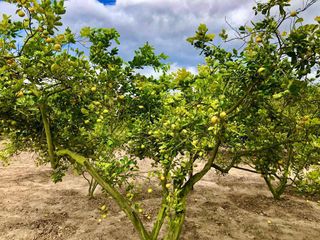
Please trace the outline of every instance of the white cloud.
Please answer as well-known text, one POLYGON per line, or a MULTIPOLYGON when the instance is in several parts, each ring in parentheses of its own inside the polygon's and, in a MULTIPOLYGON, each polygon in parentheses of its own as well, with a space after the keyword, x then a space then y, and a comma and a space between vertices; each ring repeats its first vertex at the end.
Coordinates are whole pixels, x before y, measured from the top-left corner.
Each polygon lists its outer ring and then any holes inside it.
POLYGON ((235 0, 231 1, 219 0, 146 0, 118 0, 116 5, 110 6, 105 6, 101 3, 95 0, 70 0, 66 2, 67 13, 64 19, 64 23, 77 31, 83 26, 112 27, 116 28, 121 34, 121 42, 120 51, 123 56, 128 59, 132 56, 133 50, 137 48, 147 41, 154 46, 159 52, 163 52, 170 56, 169 62, 175 62, 181 65, 195 65, 201 61, 197 51, 196 51, 186 42, 186 38, 193 35, 197 27, 201 23, 206 23, 211 32, 219 32, 222 27, 226 27, 225 16, 233 23, 238 24, 239 22, 248 21, 253 3, 253 0, 245 0, 241 1, 235 0))
MULTIPOLYGON (((168 73, 172 73, 177 71, 179 69, 184 68, 188 71, 193 74, 196 74, 198 72, 197 67, 191 66, 185 67, 187 66, 181 66, 176 63, 174 63, 170 65, 170 69, 169 69, 168 73)), ((156 78, 159 78, 162 74, 162 72, 161 71, 157 72, 151 67, 147 67, 147 68, 137 70, 135 71, 146 76, 152 76, 156 78)))
MULTIPOLYGON (((117 0, 116 5, 104 5, 96 0, 67 0, 65 3, 67 12, 63 19, 64 24, 77 32, 84 26, 99 27, 116 28, 121 35, 120 42, 121 40, 120 51, 121 55, 128 60, 132 58, 134 50, 141 46, 147 41, 156 48, 157 52, 163 52, 170 56, 169 62, 178 64, 180 66, 195 66, 202 61, 202 57, 198 57, 198 52, 186 42, 186 38, 193 35, 197 27, 201 23, 206 23, 210 32, 219 33, 222 28, 228 28, 225 18, 234 26, 238 26, 249 22, 254 16, 252 8, 255 4, 255 0, 117 0)), ((319 1, 307 12, 302 15, 309 23, 320 11, 319 1)), ((14 12, 14 9, 6 3, 0 1, 0 12, 14 12)), ((301 7, 303 1, 299 0, 292 0, 293 9, 301 7)))
POLYGON ((15 19, 17 20, 19 18, 15 13, 17 9, 15 6, 6 2, 0 1, 0 19, 2 19, 2 14, 12 15, 11 16, 15 19))

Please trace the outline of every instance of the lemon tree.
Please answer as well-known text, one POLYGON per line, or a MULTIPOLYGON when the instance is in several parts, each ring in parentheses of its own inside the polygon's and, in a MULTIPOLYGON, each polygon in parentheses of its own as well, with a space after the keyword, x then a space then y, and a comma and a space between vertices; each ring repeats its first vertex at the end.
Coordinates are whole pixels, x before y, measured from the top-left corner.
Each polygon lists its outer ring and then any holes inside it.
POLYGON ((256 14, 261 13, 265 15, 265 19, 250 26, 243 26, 239 28, 239 38, 247 44, 244 54, 250 63, 256 64, 259 83, 255 85, 256 90, 251 97, 251 102, 248 106, 250 110, 242 111, 231 126, 229 135, 232 145, 228 147, 233 154, 233 160, 227 169, 239 163, 247 163, 258 173, 262 175, 274 197, 278 199, 284 191, 287 185, 295 185, 309 166, 319 165, 319 149, 316 144, 319 138, 319 79, 319 22, 319 17, 315 17, 313 24, 303 24, 303 19, 298 16, 312 5, 308 4, 298 11, 291 11, 285 10, 289 5, 289 1, 282 1, 278 3, 271 1, 269 3, 259 4, 255 8, 256 14), (271 11, 275 9, 279 10, 279 16, 271 15, 271 11), (294 21, 290 28, 286 22, 294 21))
POLYGON ((123 61, 118 55, 119 35, 115 29, 107 29, 85 28, 76 36, 68 27, 63 31, 58 28, 62 25, 60 16, 65 13, 64 1, 6 1, 17 6, 18 20, 13 20, 12 16, 3 15, 0 24, 0 105, 1 135, 10 142, 5 152, 9 154, 24 150, 30 150, 38 152, 41 162, 50 162, 53 170, 53 181, 61 181, 65 171, 70 165, 81 172, 86 171, 94 178, 90 182, 90 194, 92 194, 97 183, 110 195, 116 200, 136 227, 142 238, 147 234, 138 215, 138 211, 125 196, 121 195, 119 187, 125 186, 130 190, 130 185, 127 180, 133 173, 136 168, 136 161, 129 157, 115 157, 114 152, 124 144, 127 135, 129 107, 131 83, 135 78, 140 76, 135 73, 135 69, 139 69, 147 65, 153 67, 158 70, 166 67, 159 61, 166 57, 162 54, 158 56, 153 53, 153 48, 148 44, 138 49, 132 61, 128 62, 123 61), (86 55, 75 46, 79 42, 89 49, 89 56, 86 55))
MULTIPOLYGON (((186 200, 193 187, 213 168, 226 174, 233 167, 258 173, 262 175, 274 197, 279 198, 289 183, 294 183, 298 176, 310 166, 319 164, 319 149, 317 145, 319 137, 319 84, 316 80, 319 76, 319 20, 317 16, 313 24, 303 24, 302 18, 296 18, 298 14, 312 6, 309 4, 294 14, 286 9, 289 5, 289 1, 270 1, 266 3, 260 3, 253 9, 263 19, 248 26, 241 26, 235 39, 244 42, 243 48, 229 51, 213 42, 215 35, 208 33, 208 29, 204 24, 200 25, 195 35, 187 40, 205 56, 205 64, 199 66, 198 73, 194 75, 183 69, 168 75, 164 75, 158 80, 151 80, 146 78, 138 79, 134 82, 137 97, 135 105, 140 106, 140 112, 136 117, 131 133, 130 147, 133 153, 143 159, 147 157, 153 159, 156 167, 153 173, 162 186, 162 206, 157 218, 158 230, 166 217, 169 228, 165 239, 179 239, 187 209, 186 200), (295 24, 286 33, 280 32, 293 17, 295 24), (200 169, 194 170, 195 165, 201 165, 200 169), (253 168, 242 167, 245 163, 253 168)), ((231 40, 225 30, 218 35, 227 42, 231 40)))

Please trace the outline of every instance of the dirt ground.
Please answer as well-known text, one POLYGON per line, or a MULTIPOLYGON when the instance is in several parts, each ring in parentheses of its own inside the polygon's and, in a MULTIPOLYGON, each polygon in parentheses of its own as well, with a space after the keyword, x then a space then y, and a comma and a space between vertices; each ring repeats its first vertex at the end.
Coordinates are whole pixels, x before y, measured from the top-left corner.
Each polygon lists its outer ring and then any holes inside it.
MULTIPOLYGON (((90 200, 87 196, 87 182, 81 177, 70 174, 65 177, 63 182, 55 184, 50 181, 50 168, 44 166, 36 167, 33 160, 33 155, 29 153, 22 153, 7 167, 0 167, 0 240, 51 240, 55 239, 70 240, 137 240, 138 238, 132 226, 125 216, 111 199, 98 192, 96 198, 90 200), (101 215, 99 208, 104 204, 108 207, 107 218, 99 222, 101 215)), ((242 240, 253 239, 266 240, 270 239, 297 240, 311 240, 320 239, 320 202, 293 195, 285 195, 282 201, 274 201, 260 177, 250 173, 234 170, 227 176, 218 176, 213 171, 203 180, 198 184, 189 198, 189 206, 182 240, 218 240, 237 239, 242 240)), ((145 214, 154 217, 159 199, 159 194, 156 190, 152 193, 143 195, 141 199, 144 204, 145 214)), ((144 216, 143 220, 150 223, 153 221, 144 216)))

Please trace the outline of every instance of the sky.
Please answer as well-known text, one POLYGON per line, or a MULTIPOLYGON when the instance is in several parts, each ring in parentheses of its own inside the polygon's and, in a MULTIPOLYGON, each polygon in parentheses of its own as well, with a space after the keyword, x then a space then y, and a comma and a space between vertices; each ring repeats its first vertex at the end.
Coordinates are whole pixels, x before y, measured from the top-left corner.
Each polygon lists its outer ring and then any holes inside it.
MULTIPOLYGON (((119 48, 121 56, 127 60, 131 59, 135 50, 146 42, 154 46, 157 53, 162 52, 169 56, 168 60, 172 65, 174 69, 181 67, 185 67, 191 71, 195 71, 197 65, 203 61, 198 52, 190 44, 186 42, 186 38, 192 36, 200 23, 207 24, 209 31, 218 35, 222 28, 228 28, 226 21, 236 27, 249 22, 255 17, 252 8, 255 4, 255 0, 99 0, 66 0, 65 5, 67 11, 63 18, 63 22, 65 26, 69 26, 74 32, 79 32, 81 28, 86 26, 97 27, 116 28, 121 36, 120 40, 121 44, 119 48)), ((314 17, 320 13, 320 0, 307 12, 303 16, 307 22, 312 22, 314 17)), ((0 2, 0 13, 7 12, 14 12, 14 8, 3 2, 0 2)), ((293 5, 292 9, 297 9, 303 5, 306 0, 291 0, 293 5)))
POLYGON ((98 1, 100 2, 107 5, 115 5, 116 4, 116 0, 102 0, 98 1))
POLYGON ((168 62, 172 63, 174 69, 182 66, 187 68, 192 71, 195 71, 197 64, 201 63, 203 58, 199 56, 199 52, 192 47, 186 40, 186 38, 192 36, 200 23, 206 23, 211 31, 218 34, 223 26, 225 26, 225 16, 233 24, 248 21, 253 15, 251 11, 254 2, 251 0, 191 0, 117 0, 114 5, 104 5, 98 1, 94 0, 70 0, 66 2, 67 13, 64 19, 65 23, 72 24, 73 28, 77 30, 86 25, 102 27, 114 27, 119 31, 121 38, 120 54, 127 59, 132 58, 134 50, 143 45, 146 41, 155 47, 157 53, 162 52, 169 56, 168 62), (81 18, 77 17, 81 14, 81 18))

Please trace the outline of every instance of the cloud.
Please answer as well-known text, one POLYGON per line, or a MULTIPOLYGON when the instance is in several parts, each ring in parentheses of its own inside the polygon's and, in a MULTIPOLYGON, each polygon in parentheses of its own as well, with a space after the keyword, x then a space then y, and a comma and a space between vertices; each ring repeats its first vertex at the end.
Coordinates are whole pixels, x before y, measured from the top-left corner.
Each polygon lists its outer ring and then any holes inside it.
MULTIPOLYGON (((117 0, 115 5, 106 5, 96 0, 67 0, 65 3, 67 11, 63 18, 63 23, 77 33, 83 26, 114 28, 118 30, 121 35, 120 53, 127 61, 132 58, 134 50, 137 49, 147 41, 154 46, 158 53, 163 52, 169 56, 169 62, 173 63, 177 66, 194 67, 201 63, 203 58, 199 56, 199 52, 194 49, 190 44, 186 42, 186 38, 193 35, 199 24, 203 23, 207 24, 209 31, 218 34, 222 28, 228 28, 225 19, 233 26, 239 26, 249 22, 255 17, 252 8, 255 4, 255 0, 144 0, 117 0)), ((312 8, 301 15, 308 22, 312 22, 314 17, 320 12, 320 5, 318 1, 312 8)), ((0 2, 0 12, 7 12, 14 13, 15 8, 4 2, 0 2)), ((297 9, 302 7, 302 0, 291 0, 293 5, 290 9, 297 9)))
MULTIPOLYGON (((168 72, 166 73, 173 73, 177 71, 179 69, 184 68, 189 72, 193 74, 195 74, 198 72, 197 67, 191 66, 187 67, 178 65, 177 63, 174 63, 170 65, 170 68, 168 72)), ((152 68, 150 67, 146 67, 148 68, 140 69, 139 69, 135 71, 146 76, 154 76, 155 78, 159 78, 162 74, 162 72, 160 71, 156 71, 152 68)))
POLYGON ((5 14, 13 16, 16 21, 19 18, 15 13, 17 9, 15 6, 16 5, 11 4, 6 2, 0 1, 0 19, 2 19, 2 14, 5 14))
POLYGON ((118 0, 115 6, 107 6, 95 0, 70 0, 66 2, 67 13, 64 19, 64 23, 77 30, 84 26, 109 27, 113 27, 117 29, 121 35, 121 41, 120 52, 125 58, 130 59, 134 50, 147 41, 154 46, 158 52, 163 52, 170 56, 169 62, 173 62, 183 66, 196 66, 201 60, 197 52, 186 42, 186 38, 193 35, 197 27, 200 23, 204 23, 208 25, 210 31, 215 33, 220 32, 222 27, 226 27, 225 15, 231 23, 235 24, 248 21, 252 14, 251 9, 253 4, 252 0, 235 1, 215 0, 141 0, 118 0))

